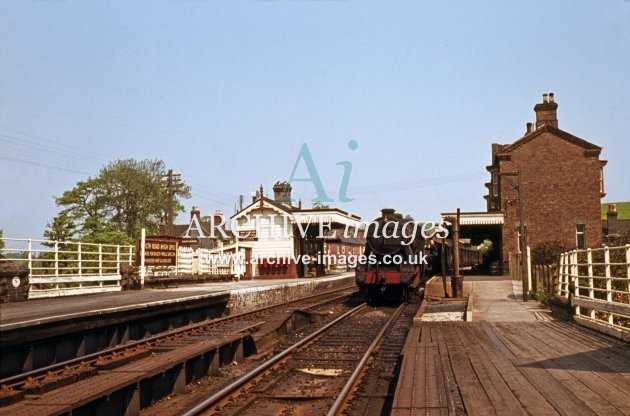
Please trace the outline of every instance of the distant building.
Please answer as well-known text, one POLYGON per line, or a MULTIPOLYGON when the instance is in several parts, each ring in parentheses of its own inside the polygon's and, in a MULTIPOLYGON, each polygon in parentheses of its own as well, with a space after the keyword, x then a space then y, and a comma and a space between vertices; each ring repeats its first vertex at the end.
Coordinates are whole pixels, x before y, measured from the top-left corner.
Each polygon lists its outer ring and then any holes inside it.
MULTIPOLYGON (((532 246, 546 240, 560 240, 570 247, 582 248, 599 246, 602 242, 602 229, 600 205, 604 192, 603 168, 607 162, 599 159, 602 148, 558 128, 557 107, 553 93, 543 95, 543 102, 535 105, 536 124, 527 123, 524 136, 510 144, 492 144, 492 164, 486 167, 491 176, 491 181, 484 185, 488 188, 486 213, 462 213, 462 236, 480 240, 479 236, 488 236, 493 242, 495 247, 500 247, 494 259, 505 264, 509 253, 519 251, 519 234, 517 173, 521 176, 522 209, 528 245, 532 246)), ((446 213, 442 217, 454 215, 446 213)))
POLYGON ((319 238, 320 230, 319 219, 324 218, 331 228, 337 230, 347 230, 353 234, 355 229, 361 226, 361 218, 357 216, 336 208, 312 209, 303 209, 300 202, 294 207, 291 197, 291 185, 286 182, 278 182, 273 186, 274 196, 273 200, 263 195, 263 187, 253 198, 252 203, 235 214, 231 219, 237 228, 233 231, 239 236, 239 245, 247 244, 251 249, 251 256, 258 261, 252 267, 253 276, 264 278, 281 278, 325 275, 328 267, 319 260, 326 252, 325 239, 319 238), (291 261, 298 256, 303 259, 305 255, 310 258, 309 264, 291 261), (288 259, 278 264, 278 259, 288 259))
POLYGON ((630 219, 618 219, 618 216, 616 204, 609 204, 606 216, 606 219, 602 221, 603 231, 604 236, 608 236, 613 237, 620 236, 626 234, 630 234, 630 219))
POLYGON ((363 232, 358 233, 356 237, 353 235, 344 235, 343 230, 331 230, 324 235, 324 253, 331 258, 335 258, 339 262, 330 261, 325 268, 327 272, 340 271, 348 270, 352 264, 349 264, 347 260, 352 257, 356 258, 364 253, 365 249, 366 240, 363 235, 363 232))
POLYGON ((198 207, 193 206, 190 213, 190 221, 185 224, 174 224, 170 233, 167 225, 163 223, 159 224, 158 230, 159 236, 168 236, 177 237, 182 239, 194 248, 214 249, 220 247, 227 240, 233 238, 233 235, 225 223, 225 219, 221 211, 218 210, 211 216, 202 217, 198 207), (219 233, 219 227, 223 232, 219 233))

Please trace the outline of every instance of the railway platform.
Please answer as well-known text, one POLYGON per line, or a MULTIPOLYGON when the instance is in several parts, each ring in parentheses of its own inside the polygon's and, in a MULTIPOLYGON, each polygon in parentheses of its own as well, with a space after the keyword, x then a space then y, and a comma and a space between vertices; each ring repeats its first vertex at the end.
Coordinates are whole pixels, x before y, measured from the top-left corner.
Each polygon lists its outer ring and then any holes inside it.
POLYGON ((49 298, 0 304, 0 347, 2 354, 0 365, 0 376, 7 376, 19 370, 24 371, 51 363, 88 354, 168 330, 208 319, 254 310, 352 284, 355 280, 352 272, 338 275, 307 279, 250 280, 235 282, 216 282, 160 289, 151 289, 49 298))
MULTIPOLYGON (((630 345, 626 343, 565 321, 556 320, 545 310, 538 308, 535 301, 523 302, 519 300, 520 286, 515 282, 489 276, 468 277, 463 292, 472 295, 472 322, 454 321, 430 322, 415 320, 405 342, 402 365, 392 408, 392 415, 424 414, 429 415, 577 415, 630 415, 630 345)), ((433 280, 426 289, 429 296, 443 296, 442 280, 433 280)))

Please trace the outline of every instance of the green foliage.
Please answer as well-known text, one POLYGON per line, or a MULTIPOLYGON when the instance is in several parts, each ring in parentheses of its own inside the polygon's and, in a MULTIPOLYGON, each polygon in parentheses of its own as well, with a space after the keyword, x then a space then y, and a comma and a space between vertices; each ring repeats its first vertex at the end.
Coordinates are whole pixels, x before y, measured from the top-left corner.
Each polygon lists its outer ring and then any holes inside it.
POLYGON ((626 244, 630 244, 630 233, 628 232, 619 236, 605 236, 603 239, 603 245, 610 247, 614 247, 625 246, 626 244))
POLYGON ((44 232, 44 238, 53 241, 72 241, 77 232, 76 224, 70 217, 66 211, 62 211, 54 217, 52 223, 48 223, 44 232))
MULTIPOLYGON (((76 186, 55 199, 58 206, 63 207, 62 211, 48 225, 44 234, 46 238, 57 240, 80 240, 88 242, 122 244, 131 242, 139 235, 142 228, 146 228, 149 233, 156 232, 159 222, 165 220, 168 203, 168 196, 163 184, 162 178, 165 171, 164 161, 158 160, 144 160, 126 159, 112 162, 103 168, 96 177, 77 182, 76 186)), ((182 182, 175 190, 174 215, 184 210, 179 198, 190 198, 190 188, 182 182)))
POLYGON ((484 258, 486 258, 493 253, 493 249, 494 249, 492 240, 486 239, 482 242, 482 243, 477 246, 477 248, 480 252, 484 258))
POLYGON ((542 284, 538 284, 534 296, 538 301, 539 303, 539 307, 543 308, 547 308, 549 306, 550 296, 546 289, 544 288, 542 284))
POLYGON ((533 264, 542 265, 548 265, 558 263, 560 258, 560 254, 569 250, 564 243, 558 240, 547 240, 549 241, 544 241, 537 244, 531 249, 531 260, 533 264))
POLYGON ((3 250, 4 250, 5 246, 4 240, 2 240, 3 236, 3 231, 4 230, 0 229, 0 251, 3 250))
POLYGON ((330 209, 330 206, 321 202, 318 201, 313 204, 312 209, 317 210, 326 210, 330 209))

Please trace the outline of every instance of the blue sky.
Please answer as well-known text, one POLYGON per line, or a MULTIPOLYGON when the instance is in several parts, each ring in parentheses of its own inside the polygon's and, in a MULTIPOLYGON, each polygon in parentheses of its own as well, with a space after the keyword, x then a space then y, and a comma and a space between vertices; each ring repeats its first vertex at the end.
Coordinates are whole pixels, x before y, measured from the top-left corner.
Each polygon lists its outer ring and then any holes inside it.
MULTIPOLYGON (((485 209, 484 196, 491 142, 511 143, 523 135, 526 121, 534 121, 533 107, 545 92, 554 92, 558 106, 559 127, 604 148, 607 201, 630 200, 630 140, 630 1, 443 2, 391 1, 132 1, 93 2, 0 0, 0 228, 10 237, 38 238, 58 210, 52 199, 117 158, 160 158, 192 186, 193 198, 185 202, 187 210, 198 205, 204 215, 218 208, 231 215, 239 194, 247 195, 262 183, 269 194, 275 181, 288 179, 302 144, 307 143, 328 194, 336 200, 343 173, 340 160, 353 163, 348 192, 353 202, 331 204, 371 220, 383 206, 392 207, 423 221, 436 220, 441 211, 485 209), (350 139, 358 142, 357 150, 348 149, 350 139)), ((307 206, 316 193, 310 183, 296 183, 294 193, 307 206)))

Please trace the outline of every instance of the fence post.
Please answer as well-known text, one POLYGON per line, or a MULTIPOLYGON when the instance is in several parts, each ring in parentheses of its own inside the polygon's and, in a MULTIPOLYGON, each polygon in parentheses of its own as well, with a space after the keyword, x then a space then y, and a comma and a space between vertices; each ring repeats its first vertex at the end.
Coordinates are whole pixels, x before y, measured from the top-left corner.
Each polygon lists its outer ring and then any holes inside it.
POLYGON ((83 273, 82 262, 82 243, 80 242, 79 241, 77 251, 78 249, 78 267, 79 275, 81 278, 83 273))
POLYGON ((102 248, 102 244, 99 244, 99 276, 102 276, 103 274, 103 263, 102 248))
POLYGON ((144 287, 146 271, 145 268, 145 249, 146 231, 143 227, 141 232, 140 257, 140 288, 143 289, 144 287))
MULTIPOLYGON (((595 298, 594 294, 593 271, 592 251, 590 247, 587 251, 587 255, 588 277, 589 299, 593 299, 595 298)), ((589 312, 590 319, 595 319, 595 311, 591 308, 589 312)))
MULTIPOLYGON (((574 250, 571 256, 571 275, 570 282, 573 283, 574 290, 573 297, 577 299, 580 295, 579 290, 580 289, 578 276, 579 272, 578 265, 578 251, 574 250)), ((575 306, 575 315, 580 315, 580 306, 575 306)))
POLYGON ((562 282, 560 286, 560 296, 564 296, 564 292, 561 288, 566 287, 567 293, 566 297, 568 300, 570 295, 569 290, 569 280, 571 280, 570 271, 571 257, 571 253, 564 253, 564 264, 562 274, 562 282))
POLYGON ((55 251, 54 257, 55 267, 55 276, 59 277, 59 242, 57 241, 55 241, 54 249, 55 251))
MULTIPOLYGON (((604 249, 605 274, 606 280, 606 296, 607 302, 612 302, 612 286, 610 258, 610 251, 608 246, 605 246, 604 249)), ((612 325, 613 323, 613 315, 609 313, 608 318, 608 323, 612 325)))
POLYGON ((532 290, 532 275, 531 254, 531 249, 528 245, 526 248, 526 256, 525 260, 527 264, 526 271, 527 269, 527 276, 528 290, 532 290))
POLYGON ((117 274, 120 275, 120 266, 121 260, 120 255, 121 257, 120 249, 120 245, 117 245, 116 248, 116 260, 117 274))
POLYGON ((560 292, 558 297, 563 297, 563 294, 562 289, 566 275, 567 265, 566 267, 568 257, 567 253, 563 253, 562 257, 561 258, 561 265, 559 273, 559 280, 558 278, 559 283, 558 287, 560 292))
POLYGON ((32 240, 30 239, 29 238, 27 243, 28 257, 28 263, 29 273, 32 277, 33 274, 32 271, 32 240))

